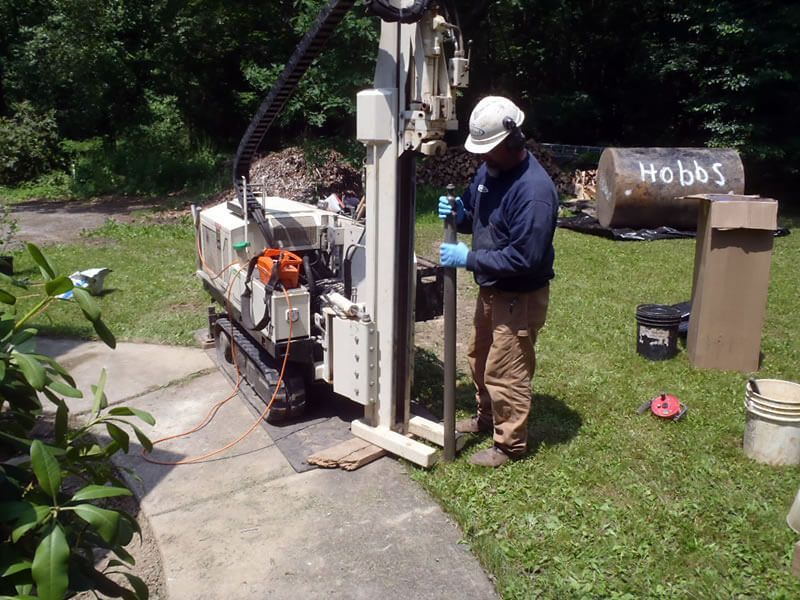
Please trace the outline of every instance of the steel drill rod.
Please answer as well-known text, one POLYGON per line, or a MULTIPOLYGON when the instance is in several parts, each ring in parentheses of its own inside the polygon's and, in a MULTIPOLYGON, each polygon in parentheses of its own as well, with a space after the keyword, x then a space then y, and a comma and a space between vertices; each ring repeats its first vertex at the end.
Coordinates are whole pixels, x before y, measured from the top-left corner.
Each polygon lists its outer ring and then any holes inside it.
MULTIPOLYGON (((445 331, 444 348, 444 403, 443 414, 444 442, 443 459, 448 462, 455 460, 455 408, 456 374, 456 268, 444 268, 444 327, 445 331)), ((447 195, 451 208, 450 215, 444 220, 444 242, 453 244, 457 243, 456 217, 454 185, 450 184, 447 188, 447 195)))

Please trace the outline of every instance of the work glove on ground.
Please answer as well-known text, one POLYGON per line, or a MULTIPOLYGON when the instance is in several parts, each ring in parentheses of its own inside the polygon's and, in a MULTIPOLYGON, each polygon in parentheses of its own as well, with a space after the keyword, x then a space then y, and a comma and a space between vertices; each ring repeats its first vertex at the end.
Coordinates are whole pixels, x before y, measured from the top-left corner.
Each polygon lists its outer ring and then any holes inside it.
POLYGON ((456 224, 460 224, 464 219, 465 215, 465 211, 462 199, 456 196, 455 200, 454 207, 451 207, 447 196, 439 196, 438 213, 440 219, 446 219, 451 214, 451 210, 455 210, 456 216, 456 224))
POLYGON ((464 268, 467 264, 467 257, 469 250, 467 246, 462 241, 457 244, 452 244, 444 243, 440 245, 440 262, 442 266, 452 268, 464 268))

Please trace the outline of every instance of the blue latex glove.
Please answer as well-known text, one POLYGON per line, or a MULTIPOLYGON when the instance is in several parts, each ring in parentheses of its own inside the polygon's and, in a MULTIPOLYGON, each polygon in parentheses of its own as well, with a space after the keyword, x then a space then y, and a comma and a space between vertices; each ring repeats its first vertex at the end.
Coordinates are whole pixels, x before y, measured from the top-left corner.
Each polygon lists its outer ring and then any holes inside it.
POLYGON ((467 246, 462 241, 457 244, 452 244, 444 243, 440 245, 440 262, 442 266, 453 268, 464 268, 467 264, 467 257, 469 250, 467 246))
MULTIPOLYGON (((452 208, 451 207, 447 196, 439 196, 438 213, 440 219, 446 219, 451 213, 452 208)), ((456 213, 456 223, 459 224, 464 220, 465 215, 465 211, 462 199, 456 196, 454 206, 456 213)))

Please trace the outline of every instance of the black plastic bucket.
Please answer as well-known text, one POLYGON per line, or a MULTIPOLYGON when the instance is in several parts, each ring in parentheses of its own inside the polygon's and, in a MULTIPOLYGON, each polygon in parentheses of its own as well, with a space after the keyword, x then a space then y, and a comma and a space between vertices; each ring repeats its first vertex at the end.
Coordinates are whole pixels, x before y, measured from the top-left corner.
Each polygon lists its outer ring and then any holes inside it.
POLYGON ((637 330, 637 353, 651 360, 664 360, 672 358, 677 354, 677 347, 678 331, 681 320, 681 311, 671 306, 654 304, 638 305, 636 310, 637 330))

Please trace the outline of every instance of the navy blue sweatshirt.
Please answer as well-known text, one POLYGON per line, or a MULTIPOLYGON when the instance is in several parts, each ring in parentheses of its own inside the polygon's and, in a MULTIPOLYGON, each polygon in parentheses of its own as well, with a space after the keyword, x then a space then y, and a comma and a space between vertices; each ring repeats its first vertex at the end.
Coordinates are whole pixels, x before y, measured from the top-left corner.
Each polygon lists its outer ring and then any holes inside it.
POLYGON ((489 175, 486 165, 482 164, 462 199, 465 210, 465 218, 458 226, 459 233, 473 233, 472 249, 467 256, 467 270, 474 272, 475 281, 481 286, 493 286, 501 290, 525 292, 542 288, 554 277, 553 264, 554 260, 553 237, 556 225, 558 206, 558 197, 551 178, 529 151, 527 157, 516 167, 495 177, 489 175))

